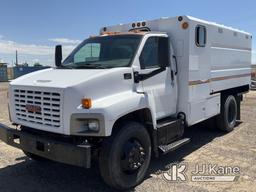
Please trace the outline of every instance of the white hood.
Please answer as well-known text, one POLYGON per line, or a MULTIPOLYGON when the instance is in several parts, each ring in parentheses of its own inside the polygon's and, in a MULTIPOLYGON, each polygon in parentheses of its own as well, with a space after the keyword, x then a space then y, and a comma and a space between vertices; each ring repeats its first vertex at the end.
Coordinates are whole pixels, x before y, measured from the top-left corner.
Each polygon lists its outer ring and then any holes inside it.
MULTIPOLYGON (((132 74, 132 68, 125 68, 99 69, 48 69, 28 74, 16 79, 10 83, 9 92, 10 106, 10 110, 12 121, 21 125, 51 132, 69 134, 70 128, 70 118, 72 114, 84 112, 81 106, 81 99, 87 97, 92 99, 95 107, 103 98, 121 93, 132 91, 134 83, 132 77, 127 79, 125 78, 124 74, 132 74), (19 99, 22 98, 26 98, 30 94, 35 95, 37 91, 39 95, 41 104, 41 109, 45 107, 49 109, 46 113, 57 113, 59 122, 56 122, 59 127, 55 127, 46 125, 38 124, 41 120, 40 119, 35 123, 27 120, 23 120, 22 117, 17 118, 17 112, 14 100, 17 98, 21 102, 27 104, 27 99, 19 99), (58 97, 60 104, 57 103, 58 106, 53 106, 54 101, 51 98, 44 101, 45 97, 41 97, 42 92, 59 94, 59 96, 54 95, 54 97, 58 97), (24 91, 25 90, 31 91, 34 93, 22 92, 20 90, 24 91), (52 111, 51 107, 55 108, 59 111, 52 111), (27 96, 19 98, 19 94, 27 96), (44 102, 49 103, 50 101, 50 105, 45 105, 44 102), (18 90, 18 94, 14 93, 18 90)), ((24 110, 24 105, 18 106, 24 110)), ((56 117, 51 116, 51 120, 56 117)), ((46 98, 52 97, 52 94, 46 98)), ((41 116, 39 117, 46 119, 45 117, 41 116)), ((33 119, 30 121, 37 121, 33 119)), ((55 123, 52 120, 51 123, 55 123)))
POLYGON ((113 69, 83 69, 79 70, 75 69, 45 69, 47 70, 43 70, 31 73, 23 76, 16 79, 11 82, 11 85, 34 86, 45 87, 60 88, 64 88, 79 84, 95 77, 97 77, 110 72, 113 69))

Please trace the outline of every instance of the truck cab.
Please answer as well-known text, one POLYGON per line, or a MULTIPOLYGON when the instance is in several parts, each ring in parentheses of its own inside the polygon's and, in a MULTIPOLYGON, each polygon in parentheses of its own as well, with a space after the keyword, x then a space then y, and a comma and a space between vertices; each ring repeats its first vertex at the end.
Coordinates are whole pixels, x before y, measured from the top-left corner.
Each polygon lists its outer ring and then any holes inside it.
POLYGON ((11 119, 18 124, 22 124, 25 126, 34 127, 46 131, 69 135, 96 136, 110 136, 112 131, 113 126, 119 118, 132 112, 147 108, 154 116, 153 124, 156 125, 156 120, 162 118, 172 115, 176 116, 177 104, 177 82, 175 64, 172 53, 169 39, 167 33, 141 32, 131 32, 127 33, 105 34, 98 36, 89 38, 82 43, 59 65, 54 69, 49 69, 25 76, 10 83, 10 98, 19 102, 10 102, 11 108, 11 119), (92 104, 89 106, 83 106, 87 99, 92 104), (89 118, 91 124, 87 128, 86 124, 89 118), (31 110, 31 114, 25 114, 31 110), (38 105, 38 109, 34 106, 38 105), (95 114, 94 118, 91 114, 95 114))

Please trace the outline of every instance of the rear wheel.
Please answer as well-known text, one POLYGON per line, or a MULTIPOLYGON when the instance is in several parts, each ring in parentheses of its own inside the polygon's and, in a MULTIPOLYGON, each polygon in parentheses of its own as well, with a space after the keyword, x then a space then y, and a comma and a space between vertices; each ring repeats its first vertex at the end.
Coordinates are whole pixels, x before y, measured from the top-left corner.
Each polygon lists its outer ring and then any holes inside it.
POLYGON ((221 103, 221 113, 218 117, 217 115, 217 127, 221 130, 227 132, 229 132, 233 130, 236 124, 237 117, 238 111, 237 106, 237 102, 234 96, 232 95, 228 95, 230 96, 224 96, 221 103))
POLYGON ((120 129, 110 137, 105 140, 102 146, 99 159, 99 164, 101 175, 106 183, 110 186, 116 189, 122 190, 131 188, 137 185, 143 181, 149 165, 151 157, 151 142, 150 137, 147 131, 144 126, 138 123, 134 122, 128 122, 119 127, 120 129))

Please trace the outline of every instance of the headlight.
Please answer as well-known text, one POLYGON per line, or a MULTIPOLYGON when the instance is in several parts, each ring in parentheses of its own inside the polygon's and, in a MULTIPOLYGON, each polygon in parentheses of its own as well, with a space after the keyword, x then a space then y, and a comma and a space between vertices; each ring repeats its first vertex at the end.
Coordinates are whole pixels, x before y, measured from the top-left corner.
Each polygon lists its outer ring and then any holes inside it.
POLYGON ((75 113, 71 115, 70 122, 70 134, 73 135, 87 136, 88 135, 100 136, 104 136, 105 132, 105 120, 103 115, 98 113, 75 113))
POLYGON ((84 132, 89 131, 98 132, 100 128, 99 123, 100 122, 96 119, 79 119, 79 120, 81 123, 81 130, 84 132))

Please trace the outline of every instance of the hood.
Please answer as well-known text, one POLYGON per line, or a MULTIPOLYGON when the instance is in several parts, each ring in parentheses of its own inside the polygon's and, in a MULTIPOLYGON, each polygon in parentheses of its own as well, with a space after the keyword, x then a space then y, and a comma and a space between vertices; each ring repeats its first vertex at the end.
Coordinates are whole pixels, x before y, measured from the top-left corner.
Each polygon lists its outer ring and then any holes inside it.
POLYGON ((48 69, 35 72, 25 75, 14 80, 10 83, 10 87, 15 88, 16 86, 27 87, 33 87, 33 89, 37 87, 45 90, 50 89, 58 89, 65 90, 65 94, 67 94, 67 98, 73 98, 77 97, 78 102, 83 97, 89 96, 95 99, 101 98, 110 95, 133 89, 133 82, 132 75, 133 69, 129 67, 119 67, 121 68, 101 69, 48 69), (125 78, 125 74, 130 74, 130 78, 125 78))
POLYGON ((71 87, 75 85, 80 84, 91 79, 104 75, 109 75, 107 74, 111 73, 121 68, 105 69, 54 69, 50 68, 52 69, 49 69, 38 71, 25 75, 14 80, 9 84, 13 85, 32 86, 46 87, 59 88, 64 88, 71 87))
MULTIPOLYGON (((85 112, 81 106, 81 98, 91 98, 93 101, 95 109, 98 103, 98 107, 102 105, 101 101, 116 94, 132 91, 134 82, 132 76, 133 69, 130 67, 122 67, 124 68, 100 69, 48 69, 28 74, 16 79, 10 83, 10 93, 9 97, 11 101, 10 110, 13 115, 13 121, 21 125, 52 132, 69 134, 70 128, 70 118, 72 114, 77 113, 85 112), (48 108, 47 113, 58 113, 60 121, 56 123, 62 126, 53 130, 51 127, 17 119, 15 108, 15 98, 19 98, 20 102, 27 104, 27 99, 20 99, 21 98, 28 98, 29 94, 33 95, 31 100, 36 101, 37 94, 42 107, 48 108), (57 98, 62 103, 55 104, 52 98, 57 98), (47 94, 44 93, 56 93, 59 95, 47 94), (27 96, 21 97, 20 98, 20 93, 27 96), (19 93, 15 94, 16 88, 19 93), (24 90, 33 91, 29 93, 24 90), (57 112, 52 109, 57 108, 57 112), (43 95, 47 97, 42 96, 42 92, 43 90, 43 95)), ((22 110, 27 107, 22 104, 22 110)))

